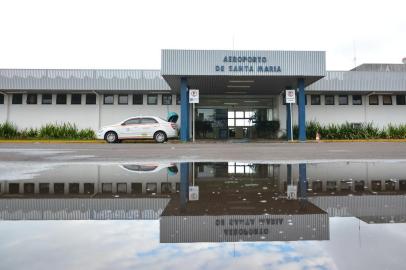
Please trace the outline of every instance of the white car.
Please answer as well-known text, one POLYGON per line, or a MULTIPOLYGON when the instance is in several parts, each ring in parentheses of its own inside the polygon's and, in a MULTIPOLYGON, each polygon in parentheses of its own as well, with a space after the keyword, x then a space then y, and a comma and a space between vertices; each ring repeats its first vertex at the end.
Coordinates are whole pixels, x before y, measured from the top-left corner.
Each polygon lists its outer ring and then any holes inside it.
POLYGON ((171 113, 167 121, 159 117, 151 116, 138 116, 129 118, 117 124, 102 127, 96 134, 97 139, 103 139, 110 143, 115 143, 127 139, 154 139, 157 143, 162 143, 166 141, 170 138, 176 138, 178 135, 178 128, 176 123, 179 116, 175 113, 171 113))

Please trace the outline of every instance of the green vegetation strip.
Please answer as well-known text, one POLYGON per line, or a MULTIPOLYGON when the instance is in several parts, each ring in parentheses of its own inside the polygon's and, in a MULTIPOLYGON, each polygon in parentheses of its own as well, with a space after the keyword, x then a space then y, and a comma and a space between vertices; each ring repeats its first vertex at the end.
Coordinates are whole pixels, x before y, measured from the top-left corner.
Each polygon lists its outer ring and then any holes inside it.
MULTIPOLYGON (((406 139, 406 125, 389 125, 383 128, 375 127, 372 123, 360 124, 356 125, 349 123, 338 124, 322 125, 316 122, 308 122, 306 126, 306 133, 307 139, 312 140, 316 139, 316 134, 319 133, 320 139, 323 140, 381 140, 379 139, 394 141, 392 140, 406 139)), ((298 127, 294 125, 294 138, 297 139, 298 137, 298 127)))
POLYGON ((35 128, 23 129, 21 130, 17 128, 17 126, 9 122, 4 123, 0 124, 0 139, 12 139, 47 140, 52 139, 75 140, 95 140, 96 136, 94 131, 90 128, 82 129, 78 129, 76 125, 71 123, 53 124, 47 124, 37 129, 35 128))

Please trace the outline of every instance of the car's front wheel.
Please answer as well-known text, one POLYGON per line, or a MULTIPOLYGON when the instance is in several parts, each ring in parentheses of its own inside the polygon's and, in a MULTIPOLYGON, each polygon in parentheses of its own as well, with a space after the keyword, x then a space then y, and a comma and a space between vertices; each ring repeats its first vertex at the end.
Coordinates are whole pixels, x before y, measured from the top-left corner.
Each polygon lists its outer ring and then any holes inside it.
POLYGON ((110 131, 106 133, 105 136, 105 140, 109 143, 114 143, 118 142, 118 138, 117 133, 113 131, 110 131))
POLYGON ((162 143, 166 141, 167 140, 167 136, 165 132, 161 131, 157 131, 154 135, 154 140, 158 143, 162 143))

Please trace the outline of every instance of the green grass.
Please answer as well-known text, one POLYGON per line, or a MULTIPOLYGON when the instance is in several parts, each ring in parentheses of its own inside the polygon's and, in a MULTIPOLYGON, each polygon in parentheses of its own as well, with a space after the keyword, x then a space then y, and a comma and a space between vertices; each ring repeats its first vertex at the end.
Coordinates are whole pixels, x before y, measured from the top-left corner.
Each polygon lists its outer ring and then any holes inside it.
POLYGON ((78 129, 76 125, 71 123, 53 124, 47 124, 39 128, 40 129, 32 128, 19 130, 15 124, 8 122, 4 122, 6 123, 0 124, 0 138, 9 139, 73 139, 71 140, 79 139, 83 139, 88 140, 95 139, 95 134, 93 130, 89 128, 83 129, 78 129))

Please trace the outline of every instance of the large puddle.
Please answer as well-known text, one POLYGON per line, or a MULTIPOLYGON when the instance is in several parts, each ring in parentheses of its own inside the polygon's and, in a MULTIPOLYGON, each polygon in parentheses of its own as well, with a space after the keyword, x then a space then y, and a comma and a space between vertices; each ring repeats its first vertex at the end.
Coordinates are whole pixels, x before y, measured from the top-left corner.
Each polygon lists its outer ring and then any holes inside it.
POLYGON ((215 163, 158 163, 58 165, 59 164, 35 166, 9 165, 0 168, 0 269, 273 269, 404 269, 404 247, 406 243, 406 162, 352 162, 296 164, 262 164, 233 162, 215 163))

